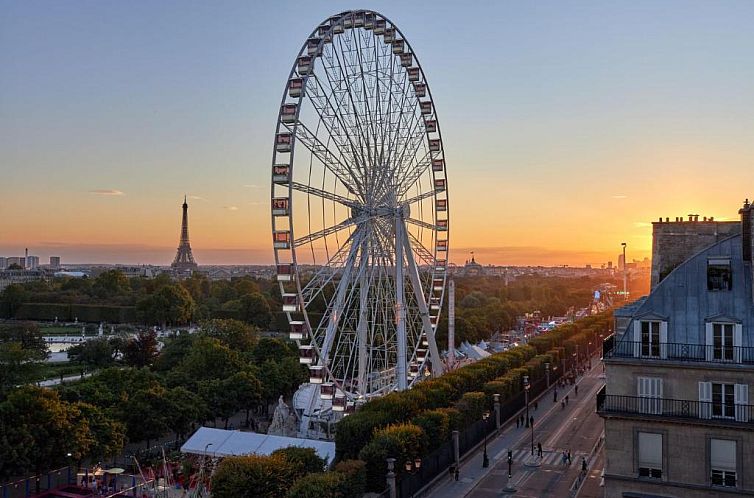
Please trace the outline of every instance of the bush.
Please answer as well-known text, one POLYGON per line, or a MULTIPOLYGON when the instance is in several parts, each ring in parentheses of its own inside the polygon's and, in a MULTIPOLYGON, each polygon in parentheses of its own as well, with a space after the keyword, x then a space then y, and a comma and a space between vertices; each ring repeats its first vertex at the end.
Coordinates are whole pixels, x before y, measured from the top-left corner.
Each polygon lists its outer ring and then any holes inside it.
POLYGON ((315 473, 306 475, 296 481, 287 494, 287 498, 347 498, 342 492, 343 485, 346 478, 344 474, 336 472, 328 472, 324 473, 315 473))
POLYGON ((359 458, 366 462, 367 477, 366 481, 368 490, 378 492, 383 490, 387 471, 386 459, 390 457, 396 459, 396 473, 401 472, 403 462, 412 461, 417 457, 424 455, 428 444, 426 436, 421 428, 409 423, 389 426, 375 432, 373 439, 361 450, 359 458))
POLYGON ((482 416, 488 406, 485 394, 482 392, 468 392, 463 395, 461 400, 456 403, 456 407, 460 413, 465 423, 468 424, 475 422, 482 419, 482 416))
POLYGON ((288 489, 296 476, 295 468, 281 455, 260 456, 252 455, 251 456, 231 457, 225 458, 218 466, 212 480, 212 498, 278 498, 286 496, 288 489))
POLYGON ((412 423, 422 429, 426 435, 431 449, 437 448, 446 442, 450 436, 450 418, 447 412, 439 409, 425 411, 412 419, 412 423))
POLYGON ((351 458, 357 458, 361 449, 371 440, 375 430, 387 426, 391 421, 388 414, 375 411, 363 411, 363 410, 341 420, 337 425, 337 431, 335 436, 336 448, 336 458, 339 460, 351 458))
POLYGON ((335 471, 344 475, 345 478, 342 483, 341 492, 345 498, 360 498, 366 491, 366 463, 361 460, 346 460, 338 463, 335 467, 335 471))
POLYGON ((313 448, 305 448, 292 446, 275 450, 272 454, 273 456, 277 455, 281 456, 292 465, 298 477, 308 474, 322 472, 324 472, 326 463, 325 460, 319 457, 313 448))

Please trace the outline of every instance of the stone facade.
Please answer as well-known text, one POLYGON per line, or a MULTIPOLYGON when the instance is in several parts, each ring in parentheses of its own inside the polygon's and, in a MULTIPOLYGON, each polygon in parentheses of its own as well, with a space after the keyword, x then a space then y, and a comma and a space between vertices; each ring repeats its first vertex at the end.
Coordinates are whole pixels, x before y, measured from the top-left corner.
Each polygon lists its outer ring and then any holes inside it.
POLYGON ((651 285, 652 289, 675 268, 701 250, 714 244, 741 231, 741 224, 736 221, 684 221, 680 218, 679 221, 663 221, 653 222, 652 268, 651 275, 651 285))

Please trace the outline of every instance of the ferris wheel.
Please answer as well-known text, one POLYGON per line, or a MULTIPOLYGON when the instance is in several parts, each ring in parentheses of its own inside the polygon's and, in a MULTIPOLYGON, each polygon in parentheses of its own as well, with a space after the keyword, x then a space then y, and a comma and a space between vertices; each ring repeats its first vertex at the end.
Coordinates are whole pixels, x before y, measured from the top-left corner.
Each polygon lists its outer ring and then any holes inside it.
POLYGON ((290 324, 290 337, 298 342, 301 362, 310 368, 308 411, 348 412, 357 402, 407 388, 427 375, 440 375, 443 366, 434 337, 445 291, 448 245, 448 196, 443 145, 435 107, 425 75, 408 41, 393 23, 374 11, 355 9, 328 18, 312 32, 300 50, 286 83, 278 117, 273 151, 271 192, 273 243, 283 307, 290 324))

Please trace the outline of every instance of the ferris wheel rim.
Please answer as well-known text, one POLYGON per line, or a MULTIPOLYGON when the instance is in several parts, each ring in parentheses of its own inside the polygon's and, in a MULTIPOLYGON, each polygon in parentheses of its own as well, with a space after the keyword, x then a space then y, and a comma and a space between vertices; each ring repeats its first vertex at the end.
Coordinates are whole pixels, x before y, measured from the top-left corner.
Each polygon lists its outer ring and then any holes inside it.
MULTIPOLYGON (((445 183, 444 191, 445 211, 449 209, 449 198, 447 192, 447 175, 445 167, 445 155, 440 124, 428 80, 417 56, 410 43, 401 30, 391 20, 375 11, 369 10, 351 10, 327 18, 314 29, 300 49, 289 74, 283 93, 277 119, 275 136, 277 137, 285 130, 289 130, 291 137, 291 148, 288 163, 289 170, 288 195, 289 202, 293 203, 294 195, 293 177, 296 164, 295 155, 298 143, 296 136, 297 128, 300 124, 299 117, 306 94, 306 90, 313 75, 313 70, 302 76, 297 69, 298 62, 307 52, 307 42, 321 33, 320 28, 329 23, 325 36, 321 36, 315 57, 313 57, 312 66, 317 58, 322 56, 322 51, 328 36, 333 44, 335 39, 344 33, 335 33, 336 28, 345 24, 348 17, 353 20, 357 14, 373 14, 375 18, 383 21, 395 31, 406 45, 408 53, 412 55, 414 63, 418 69, 421 82, 426 86, 426 98, 421 102, 430 102, 436 128, 436 135, 440 145, 439 157, 442 161, 442 170, 437 172, 431 164, 427 171, 431 176, 433 187, 437 178, 441 176, 445 183), (298 76, 303 80, 301 94, 294 100, 297 105, 296 116, 292 130, 283 123, 282 116, 283 106, 290 102, 288 85, 290 81, 298 76)), ((293 209, 291 208, 288 216, 291 262, 295 276, 295 292, 302 308, 301 312, 306 329, 311 333, 314 329, 303 301, 304 297, 301 282, 304 275, 299 264, 298 249, 295 244, 297 239, 293 209)), ((432 276, 430 282, 434 282, 438 260, 438 250, 436 242, 430 253, 432 258, 431 269, 432 276)), ((445 271, 443 271, 441 289, 439 293, 440 308, 444 298, 446 282, 445 271)), ((449 217, 445 215, 446 228, 443 232, 446 252, 449 244, 449 231, 447 225, 449 217)), ((280 250, 274 248, 276 268, 281 265, 280 250)), ((436 241, 440 240, 440 231, 435 225, 432 240, 436 241)), ((274 169, 278 155, 278 150, 274 144, 272 163, 274 169)), ((275 200, 276 186, 273 175, 271 190, 271 198, 275 200)), ((438 211, 436 203, 432 213, 434 221, 438 219, 438 211)), ((276 229, 276 218, 273 214, 272 219, 273 234, 276 229)), ((280 281, 279 286, 282 294, 286 290, 284 282, 280 281)), ((293 323, 290 313, 286 313, 289 323, 293 323)), ((346 386, 338 386, 341 390, 348 393, 346 386)), ((427 133, 421 143, 429 140, 427 133)), ((439 322, 440 311, 436 315, 439 322)), ((421 100, 417 96, 417 103, 421 100)), ((426 357, 422 364, 426 364, 426 357)), ((326 259, 325 264, 330 262, 326 259)), ((430 164, 432 156, 430 153, 430 164)), ((447 255, 445 260, 447 265, 447 255)))

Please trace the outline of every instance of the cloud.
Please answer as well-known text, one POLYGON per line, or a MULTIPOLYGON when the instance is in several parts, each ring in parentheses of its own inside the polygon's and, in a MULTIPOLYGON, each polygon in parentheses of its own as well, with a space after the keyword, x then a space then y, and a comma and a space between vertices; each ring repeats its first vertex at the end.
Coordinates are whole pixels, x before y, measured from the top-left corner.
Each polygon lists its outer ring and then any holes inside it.
POLYGON ((617 194, 610 196, 614 199, 625 199, 629 196, 621 194, 617 194))
POLYGON ((236 206, 224 206, 224 209, 231 211, 236 211, 240 209, 236 206))
POLYGON ((260 185, 252 184, 245 184, 244 187, 246 188, 257 189, 262 188, 260 185))
POLYGON ((126 194, 122 191, 115 189, 96 189, 94 190, 90 190, 89 193, 98 194, 96 195, 113 196, 122 196, 126 194))
POLYGON ((203 197, 194 195, 190 195, 189 194, 188 199, 197 200, 206 201, 207 199, 203 197))

